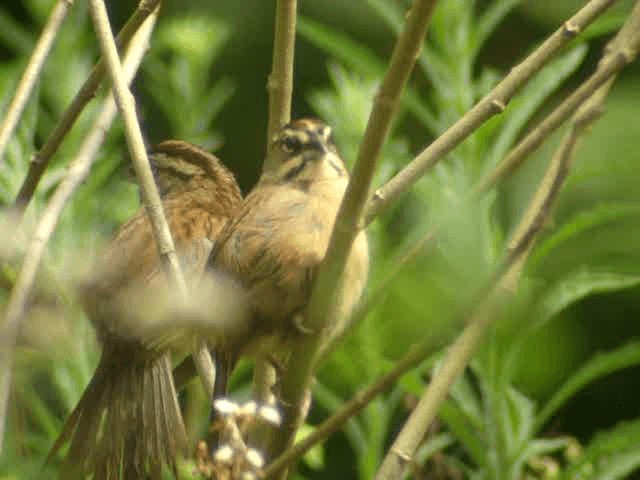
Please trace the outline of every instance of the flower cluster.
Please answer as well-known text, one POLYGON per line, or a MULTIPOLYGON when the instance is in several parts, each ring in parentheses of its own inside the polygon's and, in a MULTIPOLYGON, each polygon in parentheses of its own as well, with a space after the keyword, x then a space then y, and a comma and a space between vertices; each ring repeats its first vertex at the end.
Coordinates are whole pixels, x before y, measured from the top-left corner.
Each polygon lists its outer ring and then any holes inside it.
POLYGON ((280 424, 280 413, 271 405, 259 405, 252 400, 240 406, 228 399, 219 399, 214 402, 214 408, 218 414, 212 425, 211 429, 217 432, 222 444, 210 455, 205 441, 199 442, 196 453, 197 470, 207 478, 214 478, 218 480, 256 480, 259 476, 265 462, 262 453, 255 449, 247 446, 246 439, 251 426, 261 422, 276 426, 280 424))

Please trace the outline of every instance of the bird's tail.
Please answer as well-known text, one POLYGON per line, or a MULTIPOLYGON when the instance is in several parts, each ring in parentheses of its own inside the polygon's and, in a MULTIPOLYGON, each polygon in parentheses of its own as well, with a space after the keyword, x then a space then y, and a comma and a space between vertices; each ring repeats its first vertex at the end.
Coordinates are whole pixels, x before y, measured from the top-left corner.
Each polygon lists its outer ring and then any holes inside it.
POLYGON ((170 359, 167 353, 157 356, 128 347, 106 345, 96 372, 51 450, 48 459, 53 457, 66 440, 70 440, 69 450, 61 472, 61 478, 81 478, 90 474, 94 480, 161 478, 162 467, 168 467, 175 472, 177 455, 186 446, 186 434, 173 382, 170 359))

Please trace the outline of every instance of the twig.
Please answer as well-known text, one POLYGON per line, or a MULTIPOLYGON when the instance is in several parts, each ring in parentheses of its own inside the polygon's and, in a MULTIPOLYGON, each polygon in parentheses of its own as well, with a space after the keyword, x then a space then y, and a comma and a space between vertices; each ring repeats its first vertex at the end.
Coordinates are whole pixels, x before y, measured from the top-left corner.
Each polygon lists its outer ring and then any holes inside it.
POLYGON ((567 21, 530 55, 510 72, 497 86, 445 132, 426 148, 408 165, 383 186, 376 190, 366 206, 364 216, 364 225, 367 225, 374 219, 429 170, 445 155, 458 145, 488 119, 504 110, 511 99, 524 84, 537 72, 563 47, 615 2, 615 0, 592 0, 567 21))
POLYGON ((21 78, 13 98, 9 106, 5 117, 0 126, 0 169, 3 164, 3 158, 10 139, 13 134, 26 105, 31 97, 31 93, 40 74, 61 26, 73 3, 73 0, 58 0, 52 11, 32 54, 27 66, 21 78))
POLYGON ((616 55, 604 57, 599 63, 595 72, 577 89, 547 116, 544 120, 522 139, 496 167, 493 171, 480 181, 474 189, 475 193, 483 193, 505 179, 518 169, 526 158, 532 153, 566 120, 605 83, 617 75, 619 71, 632 61, 629 56, 620 52, 616 55))
MULTIPOLYGON (((14 219, 19 220, 28 205, 49 162, 70 130, 84 108, 93 97, 104 76, 105 70, 104 61, 100 60, 93 68, 89 76, 68 107, 41 149, 36 153, 30 163, 27 175, 14 202, 12 215, 14 219)), ((120 48, 125 48, 131 39, 151 12, 158 6, 160 0, 141 0, 136 10, 120 31, 117 38, 117 43, 120 48)))
MULTIPOLYGON (((109 22, 107 11, 103 0, 90 0, 89 4, 94 25, 112 84, 116 103, 124 124, 128 149, 141 190, 142 199, 151 223, 154 237, 163 266, 169 278, 179 290, 183 299, 187 299, 188 293, 186 285, 175 250, 174 243, 163 210, 162 204, 149 163, 144 142, 136 114, 135 101, 122 74, 122 68, 109 22)), ((212 361, 204 343, 201 343, 193 357, 204 387, 209 394, 214 391, 211 381, 214 377, 212 361)))
MULTIPOLYGON (((314 431, 302 441, 289 448, 270 464, 263 473, 264 477, 268 477, 295 462, 314 446, 327 438, 341 427, 352 417, 357 414, 378 394, 384 391, 401 376, 423 360, 431 350, 433 342, 428 341, 412 348, 407 355, 397 362, 396 366, 373 384, 356 395, 331 417, 318 426, 314 431)), ((408 264, 413 262, 435 238, 435 233, 429 232, 408 248, 398 259, 393 261, 391 271, 385 278, 367 297, 355 310, 347 328, 339 332, 331 332, 331 336, 322 345, 318 354, 319 358, 323 359, 346 334, 350 326, 355 325, 365 318, 372 308, 382 297, 390 284, 408 264)))
MULTIPOLYGON (((283 126, 290 121, 291 113, 291 103, 293 87, 293 77, 295 42, 297 10, 297 0, 277 0, 276 4, 272 69, 267 82, 267 89, 269 97, 269 114, 267 134, 267 150, 271 148, 272 139, 283 126)), ((253 388, 253 394, 256 401, 266 404, 276 378, 274 367, 264 359, 257 359, 254 373, 253 388)), ((267 153, 263 169, 271 167, 268 163, 272 156, 267 153)), ((256 431, 254 435, 258 436, 262 435, 263 431, 256 431)))
POLYGON ((272 441, 273 452, 280 453, 291 442, 301 416, 301 405, 309 382, 319 346, 322 340, 325 321, 336 286, 335 279, 340 277, 351 245, 358 231, 357 225, 368 194, 376 163, 397 110, 401 93, 412 70, 425 37, 428 23, 436 0, 416 0, 408 15, 405 29, 399 37, 391 57, 390 64, 377 94, 375 103, 366 129, 352 177, 339 211, 325 261, 320 267, 306 314, 306 327, 319 333, 309 336, 294 344, 287 371, 282 380, 281 397, 285 412, 283 424, 272 441))
MULTIPOLYGON (((293 83, 294 51, 295 45, 297 0, 277 0, 276 5, 274 42, 273 49, 272 70, 268 78, 267 87, 269 98, 269 115, 267 135, 267 148, 270 148, 273 136, 290 120, 293 83)), ((269 159, 269 154, 265 157, 269 159)))
POLYGON ((432 350, 433 344, 429 340, 413 347, 392 369, 373 384, 357 393, 333 415, 316 427, 312 433, 286 451, 268 465, 263 474, 264 478, 268 478, 300 459, 306 452, 338 430, 352 417, 358 414, 376 396, 389 388, 400 377, 423 361, 432 350))
MULTIPOLYGON (((504 300, 516 291, 520 273, 536 238, 549 217, 562 185, 567 176, 576 153, 577 144, 589 127, 601 115, 604 99, 613 82, 613 78, 592 97, 583 104, 574 117, 569 131, 556 151, 539 186, 509 243, 500 277, 486 298, 471 316, 468 325, 446 354, 441 367, 437 372, 390 449, 377 474, 376 479, 400 478, 405 466, 411 459, 437 413, 438 408, 447 395, 452 384, 468 363, 494 320, 504 300)), ((640 0, 626 23, 608 47, 613 46, 617 51, 607 48, 602 61, 621 55, 631 59, 637 56, 640 45, 640 0)))
MULTIPOLYGON (((39 264, 42 258, 46 245, 54 230, 64 207, 75 190, 88 174, 95 157, 116 114, 116 107, 111 94, 106 101, 102 110, 84 141, 76 157, 69 165, 65 176, 56 189, 38 221, 34 235, 26 251, 23 264, 17 278, 6 308, 4 322, 2 326, 0 349, 0 447, 2 442, 6 420, 14 350, 17 335, 39 264)), ((148 40, 154 25, 156 16, 152 15, 140 29, 131 43, 125 65, 126 82, 130 82, 136 72, 148 45, 148 40)))

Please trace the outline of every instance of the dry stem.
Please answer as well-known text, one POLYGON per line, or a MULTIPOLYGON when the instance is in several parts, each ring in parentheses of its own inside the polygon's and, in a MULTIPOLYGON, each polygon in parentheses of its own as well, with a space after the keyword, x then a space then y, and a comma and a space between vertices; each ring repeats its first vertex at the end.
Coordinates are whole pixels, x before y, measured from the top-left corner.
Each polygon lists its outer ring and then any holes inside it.
MULTIPOLYGON (((135 100, 124 79, 115 41, 112 34, 106 9, 103 0, 90 0, 90 7, 94 25, 112 84, 116 103, 123 119, 129 152, 140 187, 143 201, 152 226, 154 237, 163 266, 171 282, 173 282, 186 300, 188 293, 186 285, 175 250, 174 243, 164 214, 161 200, 153 177, 140 127, 136 115, 135 100)), ((194 361, 204 387, 210 395, 213 390, 214 367, 205 344, 201 343, 198 350, 194 355, 194 361)))
POLYGON ((17 125, 37 81, 64 19, 65 19, 72 5, 73 0, 58 0, 51 13, 47 23, 44 28, 20 81, 3 121, 0 125, 0 168, 2 167, 4 154, 17 125))
MULTIPOLYGON (((36 273, 48 241, 54 230, 63 209, 75 190, 88 174, 93 161, 116 114, 116 107, 111 94, 106 101, 102 110, 84 141, 76 157, 69 165, 65 176, 58 186, 44 210, 37 224, 34 235, 26 251, 25 257, 7 305, 2 330, 0 349, 0 410, 0 447, 2 442, 6 418, 15 344, 18 331, 34 281, 36 273)), ((128 52, 125 67, 126 82, 130 82, 136 71, 148 46, 148 42, 156 16, 152 15, 139 30, 132 42, 128 52)))
MULTIPOLYGON (((270 148, 272 138, 284 125, 290 121, 293 83, 294 52, 295 44, 297 0, 277 0, 276 5, 275 28, 272 65, 272 70, 268 78, 267 87, 269 98, 269 115, 267 135, 267 149, 270 148)), ((267 161, 271 157, 267 155, 267 161)))
POLYGON ((357 225, 368 194, 377 159, 390 130, 394 115, 397 110, 401 93, 412 70, 425 37, 428 23, 436 0, 416 0, 408 15, 405 30, 399 37, 393 52, 389 67, 378 92, 375 104, 368 123, 353 174, 336 220, 336 224, 324 263, 320 267, 307 312, 306 326, 319 333, 301 340, 294 345, 288 368, 282 380, 281 397, 285 410, 283 425, 273 438, 272 447, 275 453, 282 452, 291 441, 300 421, 302 402, 310 380, 318 348, 322 340, 325 321, 336 285, 335 279, 340 277, 348 252, 358 230, 357 225))
POLYGON ((592 0, 567 21, 530 55, 510 72, 498 85, 468 112, 417 156, 414 160, 397 174, 388 182, 377 190, 367 204, 364 215, 364 225, 367 225, 413 185, 418 179, 434 166, 445 155, 458 145, 488 119, 497 114, 502 112, 510 100, 527 81, 564 46, 608 8, 613 4, 615 0, 592 0))
MULTIPOLYGON (((25 179, 13 204, 14 218, 19 219, 28 205, 49 162, 70 130, 84 108, 93 97, 104 76, 105 70, 104 61, 100 60, 93 68, 89 76, 68 107, 41 149, 36 153, 30 163, 29 170, 25 179)), ((136 10, 120 31, 116 40, 119 48, 125 48, 131 39, 151 12, 158 6, 160 0, 141 0, 136 10)))
MULTIPOLYGON (((613 78, 582 105, 574 117, 570 129, 556 151, 542 180, 527 209, 509 242, 501 274, 488 295, 471 316, 468 325, 446 354, 441 367, 437 372, 390 449, 377 474, 376 479, 400 478, 405 467, 411 460, 455 379, 464 369, 500 310, 500 306, 516 290, 520 273, 536 238, 547 220, 574 159, 578 142, 601 113, 605 97, 613 82, 613 78)), ((610 59, 622 54, 630 60, 636 57, 640 48, 640 0, 636 4, 632 14, 618 34, 607 47, 601 63, 605 63, 610 59)))

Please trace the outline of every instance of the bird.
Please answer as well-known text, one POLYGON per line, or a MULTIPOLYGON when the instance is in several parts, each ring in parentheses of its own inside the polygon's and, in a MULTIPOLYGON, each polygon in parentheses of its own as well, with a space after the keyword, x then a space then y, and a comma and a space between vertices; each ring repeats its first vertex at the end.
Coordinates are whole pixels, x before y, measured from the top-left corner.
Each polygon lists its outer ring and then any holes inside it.
MULTIPOLYGON (((175 471, 177 455, 186 445, 186 434, 172 378, 170 351, 193 345, 188 329, 173 328, 169 305, 173 291, 161 264, 161 257, 154 241, 151 223, 145 209, 141 208, 117 232, 81 286, 79 296, 84 309, 95 328, 102 351, 98 366, 76 407, 69 416, 49 455, 50 460, 67 439, 71 442, 62 470, 64 479, 92 475, 94 480, 160 478, 164 467, 175 471), (165 321, 163 328, 154 329, 155 321, 165 321)), ((209 253, 219 234, 241 204, 242 196, 233 174, 212 154, 188 142, 168 140, 150 148, 150 162, 180 264, 188 284, 193 284, 204 270, 209 253)))
MULTIPOLYGON (((207 263, 207 277, 231 279, 243 288, 246 316, 243 327, 222 338, 216 334, 211 339, 215 351, 216 375, 213 399, 227 396, 228 377, 238 359, 244 355, 270 359, 281 351, 285 357, 289 347, 299 335, 309 334, 302 325, 303 314, 309 300, 317 268, 325 257, 339 208, 349 181, 349 173, 337 150, 330 127, 320 120, 313 118, 301 118, 284 125, 271 141, 265 169, 257 183, 220 234, 207 263)), ((369 263, 368 241, 365 232, 361 231, 354 240, 338 287, 328 331, 337 329, 344 323, 360 298, 367 282, 369 263)))

